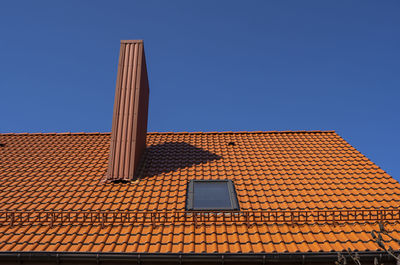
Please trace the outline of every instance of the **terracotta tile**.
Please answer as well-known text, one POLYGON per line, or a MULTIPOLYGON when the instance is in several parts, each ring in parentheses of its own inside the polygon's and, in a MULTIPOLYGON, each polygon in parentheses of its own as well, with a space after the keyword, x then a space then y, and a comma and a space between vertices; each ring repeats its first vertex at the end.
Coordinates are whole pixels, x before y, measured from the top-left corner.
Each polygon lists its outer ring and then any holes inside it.
MULTIPOLYGON (((400 200, 400 184, 359 153, 335 133, 264 132, 260 133, 176 133, 148 133, 148 143, 155 146, 170 142, 184 142, 192 146, 189 157, 194 155, 200 148, 200 157, 205 157, 205 161, 198 163, 191 158, 184 166, 181 160, 173 159, 172 150, 165 150, 150 157, 151 163, 144 169, 142 178, 135 182, 121 185, 101 184, 98 179, 105 174, 108 162, 109 134, 32 134, 16 135, 0 134, 0 143, 6 142, 7 152, 0 150, 0 157, 8 162, 0 170, 3 188, 0 192, 0 210, 13 209, 46 210, 184 210, 186 201, 186 187, 188 179, 212 179, 229 178, 234 180, 242 209, 252 210, 281 209, 325 209, 398 207, 400 200), (229 140, 237 143, 233 149, 226 146, 229 140)), ((242 225, 219 225, 196 228, 190 224, 160 225, 128 225, 102 229, 97 225, 78 226, 65 224, 56 229, 40 229, 36 226, 17 228, 0 225, 0 250, 99 251, 205 252, 320 251, 335 251, 351 247, 360 249, 376 249, 374 243, 368 238, 370 230, 378 227, 355 224, 332 226, 311 224, 299 226, 262 224, 250 226, 242 225)), ((388 227, 398 236, 400 231, 399 223, 395 222, 388 227)))

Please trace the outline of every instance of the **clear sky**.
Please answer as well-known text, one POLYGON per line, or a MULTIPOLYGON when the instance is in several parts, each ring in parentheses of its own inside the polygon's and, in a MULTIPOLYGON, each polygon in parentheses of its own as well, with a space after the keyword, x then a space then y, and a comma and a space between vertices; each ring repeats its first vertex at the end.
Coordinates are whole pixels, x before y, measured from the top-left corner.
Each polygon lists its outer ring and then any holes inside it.
POLYGON ((398 180, 400 179, 400 103, 400 1, 297 1, 86 1, 37 1, 1 1, 0 6, 0 132, 77 132, 110 131, 111 125, 119 46, 120 39, 144 39, 150 83, 149 131, 222 131, 283 130, 335 130, 352 145, 398 180))

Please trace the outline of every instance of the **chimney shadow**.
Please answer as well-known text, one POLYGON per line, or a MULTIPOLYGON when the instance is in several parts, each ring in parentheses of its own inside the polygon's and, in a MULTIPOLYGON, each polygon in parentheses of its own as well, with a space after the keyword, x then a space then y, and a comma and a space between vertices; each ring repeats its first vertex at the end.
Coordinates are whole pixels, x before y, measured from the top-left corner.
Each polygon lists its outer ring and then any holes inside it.
POLYGON ((165 143, 148 146, 145 150, 140 165, 138 177, 143 178, 150 177, 164 173, 173 172, 182 169, 216 160, 223 158, 222 157, 211 152, 184 142, 167 142, 165 143))

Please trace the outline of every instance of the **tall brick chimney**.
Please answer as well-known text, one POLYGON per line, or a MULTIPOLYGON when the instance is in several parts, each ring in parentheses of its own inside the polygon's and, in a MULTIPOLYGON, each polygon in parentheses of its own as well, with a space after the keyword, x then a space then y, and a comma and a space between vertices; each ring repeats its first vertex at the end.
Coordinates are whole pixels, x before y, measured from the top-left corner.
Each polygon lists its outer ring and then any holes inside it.
POLYGON ((106 180, 129 180, 133 179, 139 164, 140 158, 146 147, 147 122, 148 118, 149 87, 143 43, 143 40, 123 40, 121 42, 118 69, 111 136, 110 154, 106 176, 106 180))

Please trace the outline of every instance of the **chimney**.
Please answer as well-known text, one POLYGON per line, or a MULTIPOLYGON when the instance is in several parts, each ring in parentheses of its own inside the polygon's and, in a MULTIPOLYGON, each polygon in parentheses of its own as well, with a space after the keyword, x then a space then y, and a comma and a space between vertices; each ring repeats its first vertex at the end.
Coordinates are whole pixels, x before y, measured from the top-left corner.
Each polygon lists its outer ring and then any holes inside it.
POLYGON ((120 180, 132 180, 137 170, 141 157, 146 147, 146 142, 148 111, 149 88, 144 49, 142 40, 123 40, 121 42, 119 59, 113 115, 111 138, 110 154, 106 179, 111 181, 120 180))

